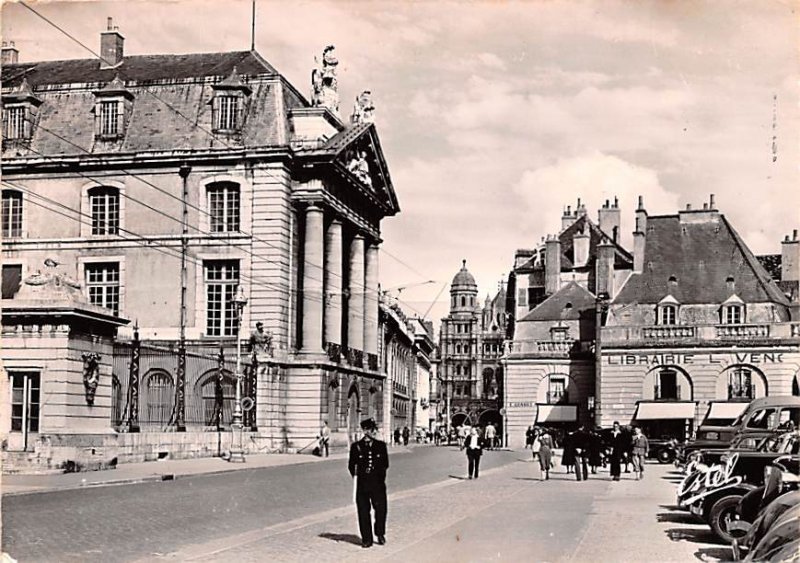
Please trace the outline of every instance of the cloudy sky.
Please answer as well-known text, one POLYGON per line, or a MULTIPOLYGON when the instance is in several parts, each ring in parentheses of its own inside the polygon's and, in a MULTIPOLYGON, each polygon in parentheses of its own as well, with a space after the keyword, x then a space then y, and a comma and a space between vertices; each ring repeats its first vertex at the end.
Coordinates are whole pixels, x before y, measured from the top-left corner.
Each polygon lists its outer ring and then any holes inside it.
MULTIPOLYGON (((379 133, 402 209, 401 215, 385 221, 381 276, 384 288, 408 287, 399 294, 408 313, 425 313, 465 259, 484 296, 509 272, 515 249, 533 247, 544 235, 558 231, 562 207, 582 197, 594 219, 601 201, 618 195, 623 213, 623 234, 632 231, 636 195, 642 195, 650 214, 670 214, 690 203, 697 209, 713 193, 719 206, 756 253, 778 253, 783 236, 800 225, 797 7, 795 0, 709 1, 574 1, 564 0, 431 2, 258 0, 256 49, 302 91, 307 92, 314 59, 328 43, 337 47, 342 114, 347 117, 357 92, 370 88, 376 104, 379 133)), ((36 9, 95 50, 107 16, 112 16, 126 38, 126 54, 205 52, 250 48, 250 0, 34 2, 36 9)), ((15 41, 22 61, 88 57, 87 51, 19 5, 6 3, 3 9, 2 38, 15 41)), ((447 287, 430 313, 437 320, 446 313, 447 287)))

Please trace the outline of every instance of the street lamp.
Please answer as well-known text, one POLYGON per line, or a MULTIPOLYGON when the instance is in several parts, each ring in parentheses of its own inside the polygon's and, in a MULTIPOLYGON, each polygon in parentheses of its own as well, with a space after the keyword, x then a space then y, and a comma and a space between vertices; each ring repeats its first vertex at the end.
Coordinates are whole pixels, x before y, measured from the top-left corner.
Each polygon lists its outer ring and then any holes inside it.
POLYGON ((243 420, 242 397, 241 342, 241 336, 240 336, 242 316, 243 310, 248 301, 240 284, 233 301, 236 307, 237 315, 237 328, 236 333, 237 347, 236 370, 235 402, 231 427, 232 433, 232 438, 229 461, 234 462, 245 462, 243 443, 243 420))

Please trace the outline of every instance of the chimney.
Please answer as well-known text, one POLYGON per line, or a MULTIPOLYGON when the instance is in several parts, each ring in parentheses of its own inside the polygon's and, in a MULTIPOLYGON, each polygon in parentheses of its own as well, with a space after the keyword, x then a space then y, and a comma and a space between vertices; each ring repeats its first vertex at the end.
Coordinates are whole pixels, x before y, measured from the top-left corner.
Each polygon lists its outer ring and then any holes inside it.
POLYGON ((573 237, 573 258, 575 267, 581 267, 586 265, 589 259, 590 235, 586 232, 584 224, 584 229, 576 233, 573 237))
POLYGON ((730 295, 734 294, 736 289, 735 284, 735 278, 732 276, 728 276, 726 279, 726 285, 727 291, 730 295))
POLYGON ((19 51, 15 48, 15 44, 12 40, 10 43, 2 42, 2 58, 1 60, 2 66, 13 64, 18 64, 18 59, 19 51))
POLYGON ((616 196, 613 204, 610 204, 608 199, 598 212, 598 223, 600 230, 611 238, 615 242, 619 242, 618 238, 620 225, 620 212, 616 196))
POLYGON ((113 18, 108 17, 107 22, 107 30, 101 33, 101 43, 100 54, 102 59, 100 65, 100 69, 105 69, 117 67, 122 62, 124 54, 124 37, 119 33, 118 29, 113 23, 113 18))
POLYGON ((561 265, 561 250, 560 241, 557 236, 551 236, 546 240, 545 263, 545 293, 551 295, 560 289, 561 265))
POLYGON ((568 205, 564 211, 562 215, 561 222, 561 229, 562 231, 568 228, 575 220, 571 213, 571 206, 568 205))
POLYGON ((599 295, 605 292, 612 299, 614 295, 614 277, 615 247, 608 238, 604 238, 597 248, 598 256, 596 264, 596 294, 599 295))
POLYGON ((519 268, 536 255, 536 251, 531 249, 517 249, 515 255, 514 264, 514 268, 519 268))
POLYGON ((585 205, 581 203, 581 199, 577 197, 577 203, 575 213, 575 217, 577 218, 586 215, 586 209, 585 205))
POLYGON ((798 240, 798 230, 794 228, 791 240, 787 234, 781 245, 782 252, 781 259, 781 281, 800 281, 800 240, 798 240))
POLYGON ((633 231, 634 241, 634 267, 633 269, 634 273, 643 273, 644 260, 645 242, 646 236, 641 227, 640 222, 640 217, 636 216, 636 225, 634 233, 633 231))

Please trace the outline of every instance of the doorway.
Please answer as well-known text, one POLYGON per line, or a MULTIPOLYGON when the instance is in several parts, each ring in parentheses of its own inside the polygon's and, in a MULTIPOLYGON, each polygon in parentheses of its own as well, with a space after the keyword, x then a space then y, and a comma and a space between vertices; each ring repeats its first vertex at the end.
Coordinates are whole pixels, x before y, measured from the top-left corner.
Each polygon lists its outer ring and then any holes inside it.
POLYGON ((39 432, 40 406, 40 373, 30 371, 9 371, 11 399, 11 427, 8 440, 8 448, 12 451, 28 451, 33 442, 33 436, 39 432))

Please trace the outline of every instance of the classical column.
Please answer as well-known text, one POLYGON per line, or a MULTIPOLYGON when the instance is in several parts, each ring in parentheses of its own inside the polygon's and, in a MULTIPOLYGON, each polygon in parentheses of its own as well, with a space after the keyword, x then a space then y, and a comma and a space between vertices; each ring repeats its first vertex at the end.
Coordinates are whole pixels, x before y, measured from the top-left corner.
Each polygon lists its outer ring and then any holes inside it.
POLYGON ((365 262, 364 237, 359 234, 354 237, 350 249, 350 264, 348 322, 348 347, 364 352, 364 304, 365 262))
POLYGON ((323 261, 324 245, 323 212, 321 208, 311 203, 306 209, 305 241, 303 259, 303 288, 302 351, 312 353, 322 353, 322 331, 323 311, 322 307, 323 289, 323 261))
POLYGON ((378 296, 378 246, 375 244, 370 244, 366 251, 365 278, 364 323, 364 353, 373 355, 377 357, 378 347, 378 317, 379 313, 378 296))
POLYGON ((342 242, 342 222, 335 218, 329 226, 326 233, 325 250, 325 306, 324 329, 325 341, 329 344, 342 345, 342 288, 344 269, 342 242))

